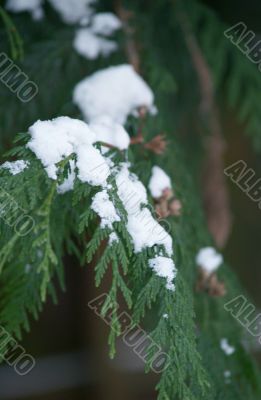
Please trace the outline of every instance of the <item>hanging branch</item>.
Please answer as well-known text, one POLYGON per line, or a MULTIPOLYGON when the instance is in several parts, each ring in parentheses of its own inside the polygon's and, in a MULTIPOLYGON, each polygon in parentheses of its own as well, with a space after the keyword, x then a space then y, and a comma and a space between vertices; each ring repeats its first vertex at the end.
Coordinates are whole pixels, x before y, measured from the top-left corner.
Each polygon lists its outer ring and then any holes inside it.
MULTIPOLYGON (((129 62, 133 67, 137 73, 141 74, 141 64, 139 52, 139 47, 137 42, 135 39, 135 29, 130 24, 130 20, 134 18, 134 13, 124 8, 121 0, 115 0, 115 11, 122 23, 122 28, 126 38, 125 43, 125 50, 127 58, 129 62)), ((143 145, 146 149, 151 151, 158 155, 164 154, 167 144, 167 143, 163 134, 160 134, 154 137, 150 142, 144 143, 143 129, 148 110, 146 107, 140 107, 139 111, 139 117, 140 125, 136 136, 131 139, 131 144, 138 144, 143 145)))
POLYGON ((122 4, 121 0, 115 0, 115 11, 122 23, 122 27, 125 34, 126 40, 125 48, 126 52, 127 60, 128 58, 129 62, 134 68, 137 73, 140 73, 140 59, 139 55, 138 46, 134 38, 134 34, 135 32, 134 28, 130 26, 129 20, 134 17, 134 13, 130 11, 125 9, 122 4))
POLYGON ((186 44, 194 65, 198 78, 201 95, 201 101, 199 110, 203 120, 206 121, 209 128, 209 135, 205 143, 206 157, 203 167, 202 181, 203 191, 203 201, 209 230, 212 235, 217 246, 224 247, 228 239, 231 228, 231 216, 229 204, 229 198, 223 171, 224 167, 223 157, 225 149, 225 143, 223 137, 219 119, 219 114, 215 99, 215 94, 211 72, 202 52, 195 36, 192 31, 187 17, 184 12, 179 10, 178 16, 186 44))
POLYGON ((14 24, 9 16, 1 6, 0 7, 0 16, 2 19, 6 29, 11 49, 12 56, 14 60, 22 60, 24 54, 23 51, 23 43, 21 38, 14 24))

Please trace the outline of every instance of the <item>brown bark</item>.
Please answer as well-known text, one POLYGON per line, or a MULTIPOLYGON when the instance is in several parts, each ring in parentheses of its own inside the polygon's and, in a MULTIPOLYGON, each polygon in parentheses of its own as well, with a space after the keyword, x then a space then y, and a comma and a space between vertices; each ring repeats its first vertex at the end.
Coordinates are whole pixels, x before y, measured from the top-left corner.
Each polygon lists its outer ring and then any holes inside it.
MULTIPOLYGON (((131 25, 131 20, 135 17, 134 13, 124 8, 121 0, 115 0, 115 11, 122 23, 124 34, 125 32, 125 50, 128 61, 133 67, 137 73, 141 74, 141 64, 139 52, 139 47, 137 42, 135 38, 135 29, 131 25)), ((137 135, 131 139, 131 144, 139 144, 158 155, 164 154, 167 144, 167 143, 163 134, 156 135, 150 142, 145 143, 143 133, 143 129, 145 121, 147 114, 147 108, 143 106, 139 108, 139 116, 140 126, 138 130, 137 135)))
POLYGON ((139 74, 140 70, 140 59, 139 55, 138 46, 135 40, 134 36, 135 32, 134 28, 132 28, 129 22, 132 17, 134 16, 132 12, 127 10, 123 7, 122 2, 121 0, 116 0, 115 3, 115 9, 116 13, 121 21, 122 22, 123 30, 125 34, 126 41, 125 45, 126 55, 129 62, 139 74))

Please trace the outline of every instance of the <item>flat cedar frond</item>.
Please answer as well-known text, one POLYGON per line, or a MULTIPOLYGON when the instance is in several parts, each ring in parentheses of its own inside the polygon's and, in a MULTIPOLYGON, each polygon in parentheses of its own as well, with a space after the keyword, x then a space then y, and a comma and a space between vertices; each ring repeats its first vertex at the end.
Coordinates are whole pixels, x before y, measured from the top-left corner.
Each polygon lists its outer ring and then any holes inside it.
MULTIPOLYGON (((61 0, 52 12, 51 6, 27 9, 34 17, 46 15, 39 25, 26 12, 16 16, 26 41, 27 53, 18 68, 37 86, 38 95, 22 105, 13 88, 14 70, 10 76, 11 82, 3 82, 0 97, 0 151, 5 154, 0 170, 0 325, 20 339, 24 330, 29 331, 31 319, 38 317, 48 297, 56 301, 57 281, 64 290, 64 257, 73 253, 81 264, 93 270, 96 288, 106 286, 108 291, 98 313, 110 326, 108 342, 110 358, 116 356, 116 338, 126 333, 122 314, 130 319, 129 332, 141 332, 144 338, 133 347, 143 361, 145 370, 158 373, 157 400, 259 400, 261 392, 260 373, 251 357, 241 346, 243 334, 237 322, 224 308, 226 303, 243 290, 214 245, 207 228, 199 182, 202 170, 202 156, 208 122, 199 109, 200 99, 199 81, 184 32, 194 37, 212 74, 211 92, 218 104, 223 105, 223 99, 237 110, 239 119, 247 123, 249 133, 256 148, 260 150, 260 72, 224 36, 225 25, 215 14, 197 0, 189 0, 186 4, 180 0, 127 1, 123 10, 121 1, 101 2, 98 7, 115 11, 122 20, 112 13, 97 13, 95 9, 85 15, 77 16, 80 2, 76 1, 70 13, 63 9, 61 0), (211 297, 203 284, 200 292, 194 289, 201 276, 208 282, 214 276, 227 289, 218 297, 211 297), (224 338, 232 343, 233 354, 230 358, 222 349, 221 342, 224 338), (165 357, 160 369, 154 365, 158 354, 165 357), (75 29, 82 17, 88 20, 88 25, 75 29), (170 212, 171 201, 177 201, 178 212, 170 212), (96 17, 105 19, 106 25, 97 23, 96 17)), ((1 39, 6 29, 15 56, 21 55, 21 41, 6 12, 0 6, 0 13, 6 25, 0 29, 1 39)))

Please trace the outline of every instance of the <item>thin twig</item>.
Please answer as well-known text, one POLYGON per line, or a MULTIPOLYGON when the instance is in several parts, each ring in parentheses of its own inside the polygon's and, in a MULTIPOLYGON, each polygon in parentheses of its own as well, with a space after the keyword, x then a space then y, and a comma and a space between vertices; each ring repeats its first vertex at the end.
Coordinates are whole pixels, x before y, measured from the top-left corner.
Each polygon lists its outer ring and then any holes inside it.
POLYGON ((126 50, 126 54, 129 62, 139 74, 140 70, 140 58, 138 48, 138 46, 135 40, 135 35, 134 37, 135 32, 134 28, 130 25, 129 21, 133 18, 134 14, 130 11, 126 10, 123 6, 121 0, 115 0, 115 11, 122 23, 124 34, 125 32, 126 42, 125 48, 126 50))

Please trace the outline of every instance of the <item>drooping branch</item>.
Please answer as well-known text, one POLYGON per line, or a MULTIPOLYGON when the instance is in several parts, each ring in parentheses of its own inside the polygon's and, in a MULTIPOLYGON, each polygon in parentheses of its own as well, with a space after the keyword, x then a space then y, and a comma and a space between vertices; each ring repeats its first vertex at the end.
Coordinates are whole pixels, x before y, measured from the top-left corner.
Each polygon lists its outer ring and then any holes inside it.
POLYGON ((219 119, 219 112, 215 100, 215 94, 211 72, 195 36, 192 31, 187 16, 183 11, 179 11, 178 16, 186 44, 195 68, 198 79, 201 96, 201 101, 199 111, 202 118, 207 125, 209 130, 209 136, 206 138, 205 145, 206 156, 203 167, 202 180, 203 201, 209 230, 213 237, 217 246, 224 247, 228 239, 231 228, 231 216, 229 204, 229 198, 224 175, 224 163, 223 159, 225 148, 225 144, 219 119))
MULTIPOLYGON (((141 74, 141 63, 139 51, 139 46, 135 37, 135 28, 131 25, 131 21, 135 16, 133 12, 126 9, 124 7, 121 0, 115 0, 115 11, 122 23, 122 27, 125 34, 125 50, 128 61, 133 67, 137 73, 141 74)), ((139 113, 139 117, 140 125, 136 136, 131 139, 131 144, 136 144, 143 145, 147 149, 159 155, 164 153, 167 143, 163 134, 156 135, 150 142, 145 143, 143 132, 144 125, 145 121, 148 111, 146 107, 140 107, 138 111, 139 113)))
POLYGON ((125 48, 128 61, 134 68, 137 73, 140 73, 140 59, 139 55, 138 46, 135 40, 135 31, 129 22, 134 16, 133 12, 125 9, 122 4, 122 0, 115 0, 115 11, 122 23, 123 30, 125 34, 126 40, 125 48))

